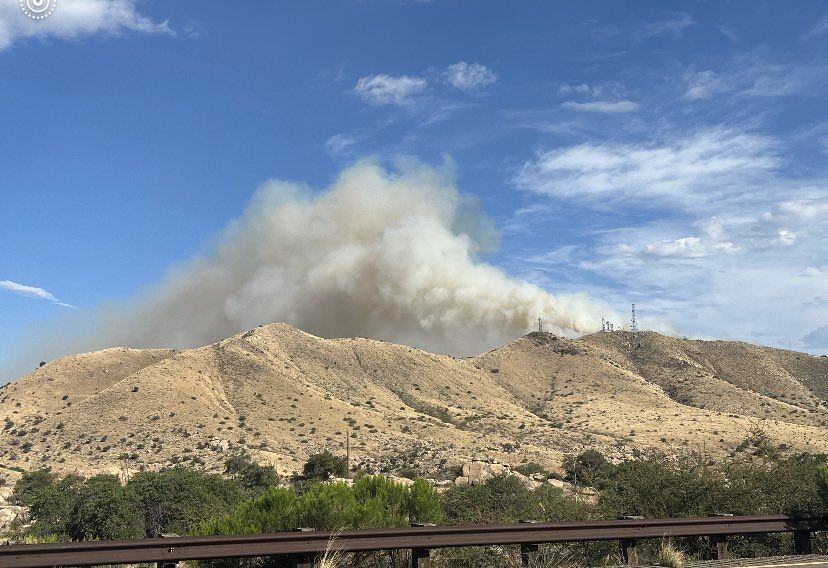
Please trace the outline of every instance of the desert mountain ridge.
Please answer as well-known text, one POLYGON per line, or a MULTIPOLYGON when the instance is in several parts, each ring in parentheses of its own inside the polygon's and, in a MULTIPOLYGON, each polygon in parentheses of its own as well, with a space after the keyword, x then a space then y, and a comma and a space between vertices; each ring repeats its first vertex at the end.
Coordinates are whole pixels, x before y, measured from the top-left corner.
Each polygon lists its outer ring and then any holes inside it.
POLYGON ((673 453, 695 448, 724 456, 737 452, 751 429, 762 428, 773 442, 793 451, 828 452, 828 358, 737 342, 677 339, 652 332, 606 332, 570 339, 536 331, 479 356, 462 358, 433 354, 408 346, 361 338, 322 339, 285 324, 268 324, 201 348, 179 350, 114 348, 56 359, 0 389, 0 472, 48 466, 60 473, 127 472, 185 463, 218 472, 229 452, 244 450, 285 474, 297 472, 308 455, 326 448, 344 455, 347 440, 353 465, 380 472, 410 466, 431 474, 471 459, 494 459, 511 465, 534 460, 555 471, 564 457, 594 447, 617 460, 653 447, 673 453))

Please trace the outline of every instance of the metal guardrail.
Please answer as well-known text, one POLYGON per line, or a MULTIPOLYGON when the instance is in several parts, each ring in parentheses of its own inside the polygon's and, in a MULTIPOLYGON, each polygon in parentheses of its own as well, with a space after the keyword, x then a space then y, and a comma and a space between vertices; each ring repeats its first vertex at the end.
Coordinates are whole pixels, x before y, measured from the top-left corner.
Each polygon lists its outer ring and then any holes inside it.
POLYGON ((186 560, 281 555, 293 558, 295 565, 306 565, 314 555, 322 553, 332 545, 337 551, 348 552, 411 549, 414 567, 429 566, 428 551, 435 548, 505 545, 519 545, 527 563, 529 552, 540 544, 551 543, 619 540, 626 563, 637 564, 636 541, 640 539, 672 537, 709 537, 717 544, 719 556, 726 556, 727 536, 766 533, 793 533, 796 553, 810 554, 810 533, 828 529, 828 515, 797 514, 762 516, 725 516, 694 518, 650 519, 629 518, 609 521, 547 523, 525 523, 505 525, 441 526, 355 530, 338 532, 308 531, 252 535, 184 537, 43 544, 13 544, 0 547, 0 568, 44 568, 52 566, 82 566, 156 562, 160 565, 186 560))

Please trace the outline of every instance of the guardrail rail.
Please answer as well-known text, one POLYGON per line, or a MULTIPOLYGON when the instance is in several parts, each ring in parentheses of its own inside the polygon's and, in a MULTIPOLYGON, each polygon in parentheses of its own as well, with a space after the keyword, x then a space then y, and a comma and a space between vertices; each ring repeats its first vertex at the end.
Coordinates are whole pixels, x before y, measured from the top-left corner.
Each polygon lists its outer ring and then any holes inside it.
POLYGON ((11 544, 0 547, 0 568, 45 568, 55 566, 85 566, 157 562, 159 567, 187 560, 284 555, 297 567, 310 566, 314 558, 332 545, 339 552, 352 552, 410 549, 413 568, 424 568, 430 565, 429 551, 437 548, 503 545, 520 545, 523 564, 528 566, 529 556, 540 544, 616 540, 620 543, 623 558, 627 564, 636 565, 638 560, 636 542, 642 539, 680 537, 710 537, 721 560, 727 557, 727 540, 729 536, 771 533, 793 533, 795 554, 811 554, 811 533, 828 529, 828 514, 797 514, 793 515, 697 517, 693 518, 648 519, 633 517, 604 521, 545 523, 526 522, 506 525, 438 526, 416 526, 407 528, 368 529, 333 532, 304 529, 291 532, 252 535, 181 537, 41 544, 11 544))

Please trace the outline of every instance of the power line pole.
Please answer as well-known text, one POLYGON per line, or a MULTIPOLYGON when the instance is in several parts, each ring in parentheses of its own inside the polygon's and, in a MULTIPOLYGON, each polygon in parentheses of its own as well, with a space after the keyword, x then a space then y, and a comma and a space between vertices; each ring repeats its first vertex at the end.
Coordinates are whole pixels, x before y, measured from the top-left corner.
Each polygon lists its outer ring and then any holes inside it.
POLYGON ((350 426, 346 431, 346 478, 350 478, 350 426))

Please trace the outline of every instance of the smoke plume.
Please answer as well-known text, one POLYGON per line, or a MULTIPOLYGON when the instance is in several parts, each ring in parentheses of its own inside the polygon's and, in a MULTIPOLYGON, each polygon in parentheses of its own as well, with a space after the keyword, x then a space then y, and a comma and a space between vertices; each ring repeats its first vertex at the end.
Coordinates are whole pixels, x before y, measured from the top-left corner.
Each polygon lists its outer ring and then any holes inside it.
POLYGON ((443 353, 474 354, 503 343, 529 330, 541 316, 546 330, 569 335, 593 330, 601 313, 610 313, 582 295, 552 295, 529 283, 508 277, 503 271, 479 260, 478 256, 497 245, 497 235, 493 223, 456 189, 452 166, 432 167, 412 162, 391 173, 370 160, 346 168, 325 192, 315 192, 300 184, 270 180, 258 189, 244 214, 226 227, 211 251, 171 270, 167 277, 147 291, 120 305, 102 307, 89 320, 96 332, 81 335, 80 341, 64 339, 56 349, 67 352, 119 345, 134 347, 185 347, 203 345, 261 324, 282 321, 323 337, 364 336, 413 345, 443 353))

